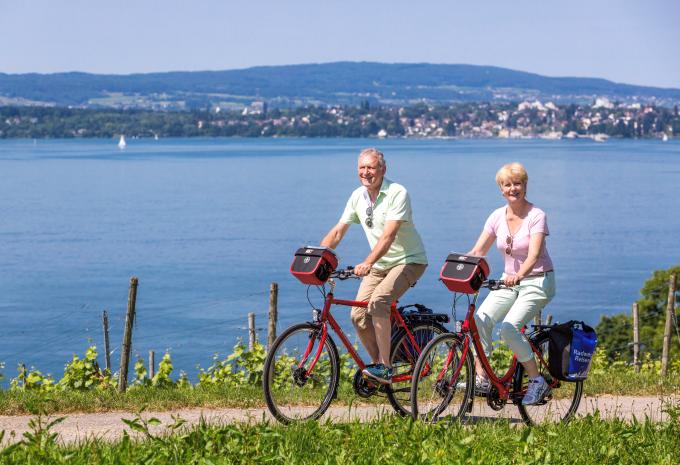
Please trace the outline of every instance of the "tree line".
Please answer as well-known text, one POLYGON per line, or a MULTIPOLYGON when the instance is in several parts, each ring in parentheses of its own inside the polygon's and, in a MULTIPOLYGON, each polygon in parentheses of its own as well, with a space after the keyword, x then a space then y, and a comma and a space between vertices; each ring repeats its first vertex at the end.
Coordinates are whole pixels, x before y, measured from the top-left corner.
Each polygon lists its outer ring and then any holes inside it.
POLYGON ((549 133, 576 136, 599 134, 623 138, 645 138, 666 136, 680 136, 680 116, 677 106, 673 109, 653 106, 599 108, 573 104, 567 105, 525 106, 507 103, 464 103, 442 106, 418 104, 407 107, 372 107, 366 102, 358 106, 310 106, 285 109, 275 108, 267 111, 266 105, 253 109, 225 111, 218 108, 178 112, 138 110, 88 109, 53 107, 28 107, 8 106, 0 107, 0 138, 110 138, 123 134, 129 137, 421 137, 509 137, 531 137, 549 133))

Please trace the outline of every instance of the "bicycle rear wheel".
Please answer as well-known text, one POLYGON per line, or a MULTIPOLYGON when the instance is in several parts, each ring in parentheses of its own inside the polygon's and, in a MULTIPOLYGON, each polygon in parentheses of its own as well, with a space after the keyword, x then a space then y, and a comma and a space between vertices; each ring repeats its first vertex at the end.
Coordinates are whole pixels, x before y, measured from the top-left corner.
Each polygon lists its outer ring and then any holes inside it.
POLYGON ((269 410, 276 419, 286 424, 320 417, 328 408, 335 395, 339 380, 339 356, 334 342, 327 336, 319 354, 319 346, 321 342, 321 326, 309 323, 293 325, 286 330, 275 340, 266 357, 264 366, 263 385, 265 399, 269 410), (311 368, 318 353, 319 357, 311 368))
MULTIPOLYGON (((583 391, 583 382, 566 382, 557 380, 552 377, 548 370, 549 355, 548 346, 549 337, 547 332, 543 331, 531 338, 531 343, 541 352, 544 362, 537 360, 538 369, 540 373, 552 387, 551 392, 542 402, 536 405, 528 406, 521 405, 521 399, 518 399, 518 409, 523 421, 528 424, 533 424, 567 422, 573 417, 579 406, 583 391)), ((517 375, 521 381, 521 392, 526 392, 528 377, 524 368, 520 363, 517 375)))
POLYGON ((426 346, 420 356, 416 365, 412 381, 411 392, 411 413, 414 419, 420 419, 432 422, 440 420, 456 421, 464 415, 472 404, 474 392, 474 364, 470 350, 463 356, 464 345, 460 336, 454 333, 446 333, 435 338, 426 346))
POLYGON ((438 335, 446 332, 445 328, 437 323, 420 322, 408 327, 417 343, 417 349, 413 344, 407 333, 401 328, 393 339, 394 342, 391 349, 391 362, 393 369, 393 377, 404 377, 403 381, 395 381, 391 384, 386 386, 385 390, 388 400, 397 413, 403 416, 411 415, 411 378, 420 353, 429 342, 438 335))

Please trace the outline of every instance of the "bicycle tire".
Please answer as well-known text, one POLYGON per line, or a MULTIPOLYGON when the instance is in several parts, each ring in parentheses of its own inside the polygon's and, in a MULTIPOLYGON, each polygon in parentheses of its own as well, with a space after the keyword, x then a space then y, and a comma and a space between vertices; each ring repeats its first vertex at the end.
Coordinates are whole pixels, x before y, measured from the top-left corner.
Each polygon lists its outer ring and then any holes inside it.
MULTIPOLYGON (((413 373, 419 354, 412 345, 411 341, 406 332, 402 327, 393 339, 394 342, 391 348, 391 363, 394 371, 394 375, 409 374, 413 373)), ((411 413, 411 382, 409 378, 407 381, 386 385, 385 392, 388 399, 391 405, 398 414, 402 416, 409 416, 411 413)), ((421 351, 427 344, 430 340, 439 335, 447 332, 446 328, 440 324, 435 322, 417 322, 409 327, 421 351)))
POLYGON ((462 359, 464 345, 462 336, 455 333, 445 333, 436 337, 423 349, 415 368, 411 388, 411 414, 414 419, 419 419, 429 422, 444 420, 451 422, 460 420, 467 414, 471 407, 474 399, 474 388, 475 370, 472 355, 470 349, 462 359), (456 373, 459 366, 461 370, 456 373))
MULTIPOLYGON (((523 406, 518 398, 517 406, 523 421, 529 425, 537 425, 543 423, 567 423, 574 415, 578 409, 583 392, 583 381, 568 382, 553 380, 548 370, 547 364, 549 359, 548 346, 549 335, 547 331, 540 331, 531 337, 530 341, 535 347, 540 348, 545 363, 537 361, 539 371, 549 384, 558 383, 553 389, 546 401, 534 406, 523 406)), ((521 391, 525 392, 528 379, 525 368, 520 364, 518 368, 517 376, 521 382, 521 391)))
POLYGON ((337 348, 330 335, 326 336, 324 346, 311 374, 307 374, 310 365, 314 359, 318 350, 321 334, 321 326, 310 323, 295 324, 285 330, 274 342, 265 359, 263 378, 263 388, 266 404, 272 415, 279 421, 286 424, 318 418, 325 413, 335 396, 338 388, 340 369, 337 348), (302 359, 307 351, 307 356, 302 359))

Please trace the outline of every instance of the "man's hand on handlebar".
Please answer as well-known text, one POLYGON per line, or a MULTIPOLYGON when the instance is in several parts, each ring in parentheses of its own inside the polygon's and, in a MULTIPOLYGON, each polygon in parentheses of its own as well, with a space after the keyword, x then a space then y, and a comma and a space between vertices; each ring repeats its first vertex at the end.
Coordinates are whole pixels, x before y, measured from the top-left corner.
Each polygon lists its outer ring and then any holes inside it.
POLYGON ((359 264, 357 264, 354 268, 354 274, 361 277, 365 276, 369 274, 372 267, 372 265, 368 263, 364 262, 363 262, 359 264))
POLYGON ((353 279, 359 279, 359 277, 355 275, 354 271, 354 267, 349 266, 346 268, 334 271, 331 275, 332 278, 335 278, 340 280, 353 279))

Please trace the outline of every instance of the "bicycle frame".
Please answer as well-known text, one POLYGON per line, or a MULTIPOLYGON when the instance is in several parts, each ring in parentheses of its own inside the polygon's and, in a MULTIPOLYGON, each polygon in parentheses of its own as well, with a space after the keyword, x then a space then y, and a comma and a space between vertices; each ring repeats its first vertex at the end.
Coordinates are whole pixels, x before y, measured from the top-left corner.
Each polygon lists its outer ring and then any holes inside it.
MULTIPOLYGON (((505 400, 509 399, 510 395, 516 393, 513 389, 513 385, 508 386, 515 374, 519 363, 514 353, 508 370, 503 376, 499 377, 492 368, 488 359, 483 349, 474 317, 478 295, 476 293, 473 301, 469 304, 468 309, 459 334, 462 334, 464 338, 461 358, 452 378, 451 383, 455 380, 457 380, 467 355, 470 349, 470 342, 472 341, 477 357, 483 368, 489 380, 496 388, 500 399, 505 400)), ((548 366, 542 353, 529 339, 527 339, 532 350, 536 356, 540 365, 548 366)), ((444 370, 438 375, 437 381, 442 379, 448 366, 452 360, 447 359, 444 370)), ((548 382, 552 389, 560 386, 559 380, 554 379, 548 382)), ((520 331, 525 332, 525 327, 520 331)), ((452 357, 451 352, 448 357, 452 357)))
POLYGON ((455 376, 451 379, 457 379, 466 357, 470 349, 470 341, 472 341, 478 358, 491 383, 496 387, 500 399, 508 399, 511 390, 507 386, 508 382, 512 379, 516 371, 518 363, 516 356, 513 354, 510 366, 507 372, 501 377, 497 376, 484 352, 479 335, 478 329, 475 322, 474 316, 478 294, 475 294, 473 301, 469 304, 466 316, 462 325, 461 332, 464 336, 463 351, 459 365, 456 369, 455 376))
MULTIPOLYGON (((328 326, 329 324, 340 340, 361 371, 367 366, 366 365, 342 330, 340 326, 331 313, 331 307, 335 305, 366 308, 369 302, 340 299, 335 298, 332 290, 325 295, 323 310, 317 322, 321 327, 321 338, 314 358, 306 373, 308 377, 312 372, 322 352, 328 333, 328 326)), ((421 349, 418 345, 415 338, 407 326, 402 316, 397 310, 397 302, 391 303, 391 321, 396 322, 397 326, 403 328, 408 336, 411 343, 416 350, 420 353, 421 349)), ((309 343, 298 367, 301 368, 310 355, 314 345, 314 341, 311 337, 309 343)), ((411 375, 402 374, 400 375, 395 375, 393 379, 394 383, 406 381, 411 379, 411 375)))

